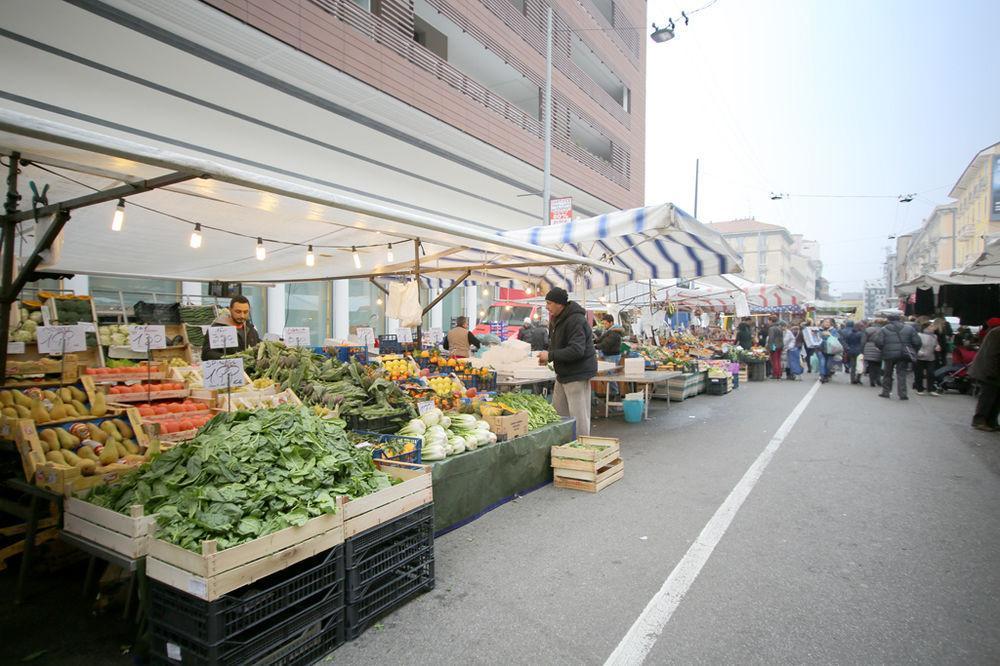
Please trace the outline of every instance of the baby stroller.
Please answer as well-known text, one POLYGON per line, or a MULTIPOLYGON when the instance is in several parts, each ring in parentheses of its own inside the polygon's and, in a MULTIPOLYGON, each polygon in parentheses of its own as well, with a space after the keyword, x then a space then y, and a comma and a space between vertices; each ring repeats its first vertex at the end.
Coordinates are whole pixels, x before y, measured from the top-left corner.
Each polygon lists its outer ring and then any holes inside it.
POLYGON ((975 386, 968 374, 968 365, 951 365, 939 369, 935 372, 937 384, 941 392, 952 390, 964 394, 975 393, 975 386))

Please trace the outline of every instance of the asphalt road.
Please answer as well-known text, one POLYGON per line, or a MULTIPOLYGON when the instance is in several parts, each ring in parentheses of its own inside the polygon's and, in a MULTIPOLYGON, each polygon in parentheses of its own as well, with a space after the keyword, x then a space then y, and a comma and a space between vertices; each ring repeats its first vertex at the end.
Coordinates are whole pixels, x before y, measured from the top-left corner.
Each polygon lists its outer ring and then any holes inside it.
MULTIPOLYGON (((875 388, 849 385, 843 375, 820 387, 776 453, 646 656, 646 664, 854 663, 1000 664, 1000 464, 1000 434, 972 431, 968 426, 974 401, 966 396, 912 397, 908 402, 878 400, 875 388)), ((434 663, 512 664, 603 664, 711 518, 813 383, 751 383, 724 397, 704 396, 655 410, 652 421, 637 425, 598 420, 595 433, 622 437, 625 479, 595 496, 546 486, 436 541, 437 586, 331 656, 337 664, 434 663)))

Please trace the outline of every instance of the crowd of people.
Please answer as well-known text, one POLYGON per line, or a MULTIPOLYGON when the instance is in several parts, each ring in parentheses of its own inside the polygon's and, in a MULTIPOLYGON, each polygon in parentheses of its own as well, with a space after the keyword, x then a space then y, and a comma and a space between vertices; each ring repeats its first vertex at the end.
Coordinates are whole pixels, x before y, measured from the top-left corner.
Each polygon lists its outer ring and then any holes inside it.
POLYGON ((991 318, 976 336, 968 326, 954 331, 946 319, 909 317, 905 322, 900 314, 890 314, 884 318, 855 322, 847 321, 839 328, 831 318, 821 320, 817 327, 809 319, 788 323, 773 315, 765 326, 753 327, 751 317, 744 318, 736 328, 736 344, 747 349, 755 343, 769 353, 768 374, 772 380, 801 380, 804 373, 817 373, 822 383, 828 383, 839 370, 847 374, 852 385, 862 385, 867 376, 868 386, 880 388, 879 397, 891 399, 894 387, 899 400, 909 400, 910 374, 913 389, 918 396, 940 396, 942 387, 953 388, 963 393, 978 391, 979 397, 972 427, 986 431, 998 431, 998 412, 1000 408, 1000 318, 991 318))

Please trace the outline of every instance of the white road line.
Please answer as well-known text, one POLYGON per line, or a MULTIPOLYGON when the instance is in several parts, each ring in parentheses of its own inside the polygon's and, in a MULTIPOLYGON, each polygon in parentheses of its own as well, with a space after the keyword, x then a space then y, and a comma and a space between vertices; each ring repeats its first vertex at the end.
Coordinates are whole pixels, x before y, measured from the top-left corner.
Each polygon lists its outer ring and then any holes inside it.
POLYGON ((607 660, 605 666, 641 665, 676 609, 725 533, 740 508, 759 480, 771 459, 808 405, 820 386, 818 380, 784 421, 763 451, 750 467, 709 521, 660 589, 654 596, 607 660))

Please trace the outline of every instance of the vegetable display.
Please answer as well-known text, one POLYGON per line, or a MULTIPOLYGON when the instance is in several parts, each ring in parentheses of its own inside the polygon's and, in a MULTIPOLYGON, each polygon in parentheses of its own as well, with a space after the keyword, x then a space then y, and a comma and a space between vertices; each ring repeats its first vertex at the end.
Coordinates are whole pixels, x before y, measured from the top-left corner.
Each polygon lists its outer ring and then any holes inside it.
POLYGON ((496 444, 497 436, 490 431, 488 424, 469 414, 445 413, 438 409, 432 409, 417 418, 411 420, 396 434, 408 437, 417 437, 422 439, 421 458, 423 462, 432 462, 489 444, 496 444))
POLYGON ((16 326, 11 328, 9 335, 9 340, 16 342, 33 342, 37 340, 37 327, 43 324, 43 318, 40 311, 29 312, 26 308, 20 308, 20 321, 16 326))
POLYGON ((525 410, 529 412, 529 429, 533 430, 560 421, 559 416, 552 405, 543 397, 538 395, 520 392, 511 392, 498 395, 495 402, 500 406, 515 412, 525 410))
POLYGON ((135 503, 143 506, 147 514, 157 514, 157 537, 189 550, 200 552, 202 540, 216 540, 219 549, 228 548, 337 510, 336 496, 360 497, 391 486, 390 478, 375 467, 368 450, 354 448, 341 428, 305 407, 286 405, 279 408, 217 415, 196 437, 167 451, 116 485, 96 488, 87 501, 125 514, 135 503))

